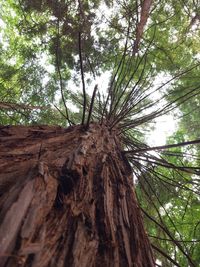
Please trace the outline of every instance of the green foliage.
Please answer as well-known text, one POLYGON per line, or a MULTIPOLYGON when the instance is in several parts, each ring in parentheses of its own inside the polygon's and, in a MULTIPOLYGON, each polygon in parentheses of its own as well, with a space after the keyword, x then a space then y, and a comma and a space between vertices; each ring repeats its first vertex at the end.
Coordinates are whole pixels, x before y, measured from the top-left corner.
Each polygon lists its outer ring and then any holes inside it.
MULTIPOLYGON (((111 131, 116 129, 123 149, 133 151, 127 156, 134 172, 137 196, 141 206, 146 212, 145 221, 152 244, 158 247, 182 267, 188 267, 192 258, 195 267, 200 263, 200 222, 199 199, 200 152, 199 147, 194 145, 184 147, 180 146, 159 152, 159 149, 152 152, 145 151, 148 147, 145 141, 148 133, 152 130, 152 121, 159 116, 175 110, 177 114, 174 118, 180 122, 177 132, 167 140, 167 144, 182 143, 192 139, 199 139, 200 78, 199 55, 200 40, 199 35, 199 7, 197 1, 153 1, 148 14, 143 11, 143 4, 149 1, 94 1, 86 0, 80 1, 48 0, 5 0, 0 5, 0 123, 4 125, 15 124, 56 124, 66 127, 72 124, 80 124, 85 114, 85 123, 91 114, 91 120, 106 123, 111 131), (103 84, 97 91, 92 102, 93 87, 96 83, 103 84), (147 19, 140 34, 138 34, 146 15, 147 19), (102 81, 105 71, 109 72, 109 77, 102 81), (134 47, 137 40, 138 50, 134 47)), ((156 258, 161 262, 162 266, 175 266, 163 254, 155 251, 156 258)))

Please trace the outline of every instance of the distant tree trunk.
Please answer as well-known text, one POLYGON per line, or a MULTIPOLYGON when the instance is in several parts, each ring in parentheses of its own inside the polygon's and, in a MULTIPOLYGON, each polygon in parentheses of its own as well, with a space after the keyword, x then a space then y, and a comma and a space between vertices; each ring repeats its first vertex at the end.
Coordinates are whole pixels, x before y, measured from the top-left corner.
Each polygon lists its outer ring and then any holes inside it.
POLYGON ((144 229, 142 218, 135 196, 131 169, 129 163, 120 151, 120 142, 114 132, 109 132, 106 126, 101 126, 97 124, 91 124, 87 132, 83 126, 76 126, 65 129, 59 127, 39 126, 30 127, 16 126, 0 127, 0 260, 0 266, 12 267, 16 266, 47 267, 70 267, 111 266, 116 267, 121 266, 151 267, 155 265, 150 244, 144 229))

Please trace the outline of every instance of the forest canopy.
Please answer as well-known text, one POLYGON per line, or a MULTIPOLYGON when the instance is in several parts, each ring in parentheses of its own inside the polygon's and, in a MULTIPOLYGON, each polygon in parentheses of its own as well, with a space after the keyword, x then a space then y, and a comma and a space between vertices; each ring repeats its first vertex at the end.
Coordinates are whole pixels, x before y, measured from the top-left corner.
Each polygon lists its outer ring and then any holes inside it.
POLYGON ((200 125, 200 4, 198 0, 153 0, 119 1, 95 0, 5 0, 0 3, 0 125, 58 125, 65 128, 79 124, 88 128, 91 122, 105 123, 110 130, 115 129, 120 137, 123 152, 132 167, 136 193, 144 218, 145 226, 153 248, 157 266, 199 266, 200 262, 200 125), (170 114, 178 125, 176 130, 162 146, 150 147, 147 141, 148 136, 152 134, 156 119, 170 114))

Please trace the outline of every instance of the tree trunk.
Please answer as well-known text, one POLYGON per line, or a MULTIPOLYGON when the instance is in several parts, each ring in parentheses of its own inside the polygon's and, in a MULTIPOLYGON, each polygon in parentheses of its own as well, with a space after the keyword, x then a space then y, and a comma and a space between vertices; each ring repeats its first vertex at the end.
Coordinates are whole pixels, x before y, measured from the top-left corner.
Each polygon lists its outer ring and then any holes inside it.
POLYGON ((76 126, 65 129, 59 127, 39 126, 30 127, 16 126, 0 127, 0 263, 0 267, 27 266, 36 267, 70 267, 111 266, 116 267, 121 266, 151 267, 155 265, 150 244, 144 229, 141 215, 134 192, 132 172, 129 163, 120 151, 120 141, 114 131, 110 133, 106 127, 96 124, 91 124, 87 132, 83 126, 76 126))

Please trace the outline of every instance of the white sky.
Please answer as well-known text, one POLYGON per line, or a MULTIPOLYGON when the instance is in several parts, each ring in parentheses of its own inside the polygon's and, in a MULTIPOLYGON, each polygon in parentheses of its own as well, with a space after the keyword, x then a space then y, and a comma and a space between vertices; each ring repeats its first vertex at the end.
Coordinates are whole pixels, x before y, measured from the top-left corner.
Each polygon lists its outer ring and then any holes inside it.
MULTIPOLYGON (((147 139, 147 143, 151 146, 156 146, 163 145, 166 143, 166 139, 175 132, 178 126, 177 122, 172 114, 169 113, 167 114, 159 117, 155 119, 154 130, 150 132, 150 133, 147 139)), ((162 73, 158 74, 158 75, 154 81, 154 84, 152 90, 154 90, 158 88, 163 84, 170 80, 173 77, 164 73, 162 73)), ((155 100, 156 99, 160 100, 159 99, 162 97, 161 90, 163 94, 164 93, 165 93, 167 88, 170 87, 170 83, 169 83, 163 87, 159 90, 153 93, 151 97, 155 100)), ((166 100, 164 100, 157 103, 158 107, 162 107, 162 105, 166 104, 166 100)), ((177 109, 176 112, 178 112, 177 109)))
POLYGON ((153 131, 151 131, 148 137, 147 142, 150 146, 157 146, 165 144, 167 137, 168 137, 174 133, 177 127, 177 122, 175 121, 173 116, 169 114, 170 115, 164 115, 156 119, 155 128, 153 131))

